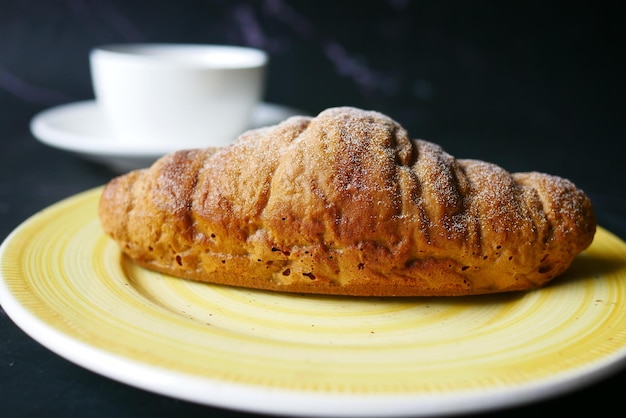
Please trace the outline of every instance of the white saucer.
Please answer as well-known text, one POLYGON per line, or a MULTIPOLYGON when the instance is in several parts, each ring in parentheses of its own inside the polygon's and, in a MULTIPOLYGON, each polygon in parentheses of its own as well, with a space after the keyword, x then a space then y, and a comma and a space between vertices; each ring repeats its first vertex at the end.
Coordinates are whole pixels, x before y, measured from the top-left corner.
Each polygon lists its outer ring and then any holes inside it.
MULTIPOLYGON (((151 149, 133 147, 116 141, 100 109, 94 100, 90 100, 61 105, 41 112, 32 118, 30 125, 31 132, 39 141, 49 146, 74 153, 92 161, 106 165, 116 172, 125 172, 133 169, 147 167, 158 158, 176 149, 159 148, 151 149)), ((290 116, 303 113, 295 109, 275 104, 261 103, 255 110, 249 129, 276 124, 290 116)))

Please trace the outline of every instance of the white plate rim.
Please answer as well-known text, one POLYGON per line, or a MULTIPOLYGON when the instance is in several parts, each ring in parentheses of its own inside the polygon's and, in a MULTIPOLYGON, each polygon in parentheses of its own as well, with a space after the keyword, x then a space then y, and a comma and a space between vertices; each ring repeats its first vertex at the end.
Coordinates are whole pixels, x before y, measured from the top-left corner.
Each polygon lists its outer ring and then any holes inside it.
MULTIPOLYGON (((145 364, 110 353, 76 340, 50 327, 16 301, 3 280, 0 280, 0 301, 6 313, 16 325, 37 342, 66 360, 102 376, 154 393, 207 406, 212 406, 247 412, 305 417, 309 416, 338 417, 384 417, 393 418, 439 416, 452 414, 486 412, 538 402, 587 386, 610 376, 626 364, 626 358, 622 357, 616 361, 609 361, 588 371, 565 373, 555 378, 514 388, 501 389, 487 393, 456 393, 452 396, 440 395, 419 396, 393 395, 367 396, 355 395, 347 396, 279 390, 262 387, 253 387, 235 383, 196 377, 145 364)), ((0 256, 4 250, 0 246, 0 256)))

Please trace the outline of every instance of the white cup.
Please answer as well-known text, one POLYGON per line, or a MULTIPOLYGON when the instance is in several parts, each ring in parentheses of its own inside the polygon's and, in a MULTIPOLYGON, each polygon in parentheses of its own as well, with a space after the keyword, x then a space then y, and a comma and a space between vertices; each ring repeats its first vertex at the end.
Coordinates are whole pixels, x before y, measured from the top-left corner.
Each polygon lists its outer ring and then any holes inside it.
POLYGON ((98 105, 102 108, 116 139, 132 146, 168 150, 227 145, 248 128, 254 109, 262 98, 268 57, 266 53, 255 48, 214 45, 171 44, 121 44, 96 47, 90 52, 90 60, 93 88, 98 105))

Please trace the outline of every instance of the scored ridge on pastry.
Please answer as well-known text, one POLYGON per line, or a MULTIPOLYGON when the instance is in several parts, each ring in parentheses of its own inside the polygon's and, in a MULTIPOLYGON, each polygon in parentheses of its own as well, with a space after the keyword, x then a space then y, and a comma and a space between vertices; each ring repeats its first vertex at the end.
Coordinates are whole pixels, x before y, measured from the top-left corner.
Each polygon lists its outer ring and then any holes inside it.
POLYGON ((577 254, 590 246, 597 226, 591 201, 583 192, 567 179, 535 172, 512 174, 493 164, 476 160, 456 159, 431 142, 410 139, 405 128, 381 113, 345 107, 327 109, 315 117, 294 116, 275 126, 248 131, 227 147, 178 151, 163 157, 147 169, 134 171, 111 180, 105 187, 99 205, 99 215, 104 231, 119 243, 122 252, 143 267, 178 277, 214 283, 277 291, 361 296, 443 296, 479 294, 539 288, 566 270, 577 254))

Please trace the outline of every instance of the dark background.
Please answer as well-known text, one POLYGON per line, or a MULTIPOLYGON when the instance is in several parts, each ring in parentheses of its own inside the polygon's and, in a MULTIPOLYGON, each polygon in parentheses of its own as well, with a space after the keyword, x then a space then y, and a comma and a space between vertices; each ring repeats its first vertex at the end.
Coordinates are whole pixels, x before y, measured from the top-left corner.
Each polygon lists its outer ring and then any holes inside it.
MULTIPOLYGON (((87 53, 96 45, 121 42, 181 42, 249 45, 265 49, 271 56, 265 101, 294 107, 313 115, 330 106, 347 105, 382 111, 402 123, 413 136, 437 142, 455 157, 484 159, 512 171, 537 170, 570 178, 593 199, 600 225, 626 240, 626 197, 622 165, 626 131, 624 120, 624 19, 617 7, 600 2, 403 1, 178 1, 70 0, 64 1, 0 0, 0 240, 33 213, 67 196, 103 184, 115 174, 104 168, 39 143, 29 132, 28 122, 37 112, 61 104, 92 98, 87 53)), ((248 415, 203 407, 154 395, 102 378, 55 356, 22 333, 0 309, 0 415, 5 416, 164 416, 168 415, 241 417, 248 415)), ((591 406, 607 411, 622 404, 608 392, 626 384, 624 372, 601 383, 553 400, 502 412, 509 416, 525 416, 557 406, 564 413, 591 406)))

